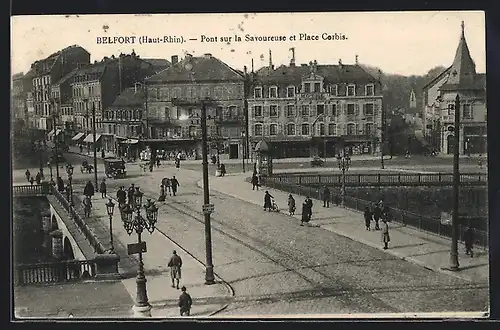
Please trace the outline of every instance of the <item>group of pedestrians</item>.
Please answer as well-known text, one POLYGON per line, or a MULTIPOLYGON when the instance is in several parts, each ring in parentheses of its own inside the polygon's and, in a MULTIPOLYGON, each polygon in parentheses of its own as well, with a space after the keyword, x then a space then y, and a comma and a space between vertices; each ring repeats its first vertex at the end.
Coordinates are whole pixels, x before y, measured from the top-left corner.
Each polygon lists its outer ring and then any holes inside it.
POLYGON ((385 206, 382 200, 373 207, 373 210, 368 206, 365 207, 364 216, 366 230, 371 231, 371 225, 372 219, 375 223, 375 230, 381 230, 381 239, 384 245, 382 249, 388 249, 388 245, 390 241, 389 227, 388 224, 391 220, 390 208, 386 205, 385 206), (379 221, 382 220, 382 228, 380 228, 379 221))
POLYGON ((166 197, 166 193, 167 193, 171 196, 176 196, 177 191, 180 184, 176 177, 174 176, 171 178, 166 177, 162 179, 160 186, 160 196, 158 200, 162 202, 165 201, 166 197))
POLYGON ((25 173, 25 176, 28 182, 32 185, 35 183, 39 185, 44 178, 43 169, 42 169, 33 177, 28 168, 25 173))
POLYGON ((170 269, 171 278, 172 284, 172 288, 181 289, 182 292, 180 296, 178 301, 178 305, 180 309, 180 316, 190 316, 190 312, 192 304, 192 299, 187 290, 185 286, 179 287, 182 273, 181 271, 182 267, 182 258, 178 255, 176 251, 174 250, 172 255, 167 265, 170 269))
MULTIPOLYGON (((307 196, 302 205, 301 222, 300 226, 308 225, 311 220, 312 216, 312 211, 313 203, 310 197, 308 196, 307 196)), ((291 193, 288 197, 288 203, 287 201, 289 213, 291 216, 295 215, 296 207, 296 203, 294 198, 292 194, 291 193)))

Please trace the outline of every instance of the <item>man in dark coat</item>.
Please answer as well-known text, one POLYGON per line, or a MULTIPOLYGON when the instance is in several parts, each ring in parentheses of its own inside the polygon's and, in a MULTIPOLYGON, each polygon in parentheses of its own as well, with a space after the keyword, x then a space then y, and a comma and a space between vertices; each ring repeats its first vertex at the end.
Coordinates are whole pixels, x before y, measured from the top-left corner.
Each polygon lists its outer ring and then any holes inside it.
POLYGON ((100 184, 100 190, 102 198, 106 198, 107 187, 105 182, 105 178, 103 178, 100 184))
POLYGON ((326 186, 324 186, 322 193, 323 207, 329 207, 330 201, 330 191, 328 187, 326 186))
POLYGON ((255 187, 258 191, 259 185, 258 178, 255 172, 252 176, 251 183, 252 181, 252 186, 253 186, 252 190, 255 190, 255 187))
POLYGON ((181 278, 181 273, 182 261, 181 257, 177 255, 176 251, 174 249, 173 254, 168 263, 168 267, 172 268, 171 269, 171 275, 172 285, 173 289, 175 287, 179 290, 179 282, 181 278), (175 281, 176 283, 176 287, 175 285, 175 281))
POLYGON ((310 221, 312 217, 312 211, 313 203, 309 196, 307 196, 305 202, 307 207, 308 213, 308 220, 310 221))
POLYGON ((94 195, 95 191, 93 184, 92 185, 91 181, 88 181, 84 189, 84 195, 88 197, 92 197, 94 195))
POLYGON ((300 226, 304 226, 304 223, 308 223, 310 219, 309 214, 309 209, 308 204, 304 201, 302 205, 301 223, 300 226))
POLYGON ((63 179, 61 177, 57 177, 56 182, 57 180, 57 188, 59 192, 64 192, 65 190, 63 179))
POLYGON ((272 209, 272 200, 273 196, 267 191, 265 191, 264 200, 264 212, 267 208, 268 211, 271 211, 272 209))
POLYGON ((29 170, 28 168, 25 173, 25 174, 27 181, 30 181, 31 175, 30 171, 29 170))
POLYGON ((382 210, 378 204, 377 204, 374 209, 373 212, 373 218, 375 222, 375 230, 380 230, 379 223, 379 221, 382 215, 382 210))
POLYGON ((190 316, 190 311, 192 303, 192 301, 191 296, 186 292, 186 288, 184 285, 181 289, 182 293, 179 298, 180 315, 182 316, 187 315, 185 316, 190 316))
POLYGON ((162 181, 162 185, 163 185, 165 189, 165 193, 167 193, 168 192, 170 196, 172 196, 171 183, 170 179, 168 178, 163 178, 162 181))
POLYGON ((41 175, 39 171, 36 175, 35 180, 37 184, 40 184, 41 182, 41 175))
POLYGON ((133 183, 132 183, 130 187, 128 188, 127 195, 129 205, 133 206, 134 202, 133 193, 134 195, 135 187, 133 183))
POLYGON ((225 176, 226 172, 226 169, 224 164, 220 164, 220 168, 221 176, 225 176))
POLYGON ((470 255, 471 259, 473 257, 473 253, 472 248, 473 248, 474 232, 470 225, 469 225, 466 230, 464 234, 464 241, 467 255, 470 255))
POLYGON ((120 207, 126 204, 127 193, 125 191, 123 186, 121 186, 117 192, 116 195, 118 202, 118 203, 120 207))
POLYGON ((180 185, 178 181, 174 175, 171 180, 170 180, 172 192, 174 197, 175 195, 176 197, 177 190, 180 185))
POLYGON ((366 230, 370 230, 372 228, 370 228, 372 217, 372 213, 369 207, 365 207, 364 215, 366 230))

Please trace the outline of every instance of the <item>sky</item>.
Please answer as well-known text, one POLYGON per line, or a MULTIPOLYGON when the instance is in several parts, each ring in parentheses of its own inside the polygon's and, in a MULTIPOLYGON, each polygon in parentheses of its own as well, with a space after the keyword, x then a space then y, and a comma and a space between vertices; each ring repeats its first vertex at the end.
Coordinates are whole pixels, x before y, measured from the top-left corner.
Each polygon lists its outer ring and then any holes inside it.
POLYGON ((12 73, 27 72, 34 61, 42 59, 57 51, 70 45, 78 44, 91 53, 91 62, 99 61, 105 56, 134 52, 143 58, 164 58, 169 60, 173 54, 183 58, 187 52, 197 57, 209 52, 235 69, 242 70, 245 65, 251 70, 251 62, 253 58, 255 70, 269 64, 269 50, 272 50, 272 61, 274 65, 289 64, 292 54, 289 48, 294 47, 296 64, 307 63, 315 60, 320 64, 337 64, 340 58, 343 64, 353 64, 357 54, 360 63, 379 67, 386 73, 409 75, 422 75, 436 66, 448 66, 452 63, 461 33, 461 20, 465 25, 465 34, 470 51, 478 72, 486 72, 485 23, 484 11, 437 11, 433 12, 375 12, 329 13, 170 14, 140 15, 124 15, 16 16, 11 18, 11 59, 12 73), (100 37, 128 37, 135 36, 134 44, 104 44, 97 42, 100 37), (162 40, 167 36, 182 38, 183 43, 139 43, 141 35, 162 40), (282 37, 285 41, 250 41, 245 35, 282 37), (202 37, 217 37, 217 42, 202 41, 202 37), (241 37, 241 41, 235 41, 235 35, 241 37), (334 40, 327 40, 329 35, 334 40))

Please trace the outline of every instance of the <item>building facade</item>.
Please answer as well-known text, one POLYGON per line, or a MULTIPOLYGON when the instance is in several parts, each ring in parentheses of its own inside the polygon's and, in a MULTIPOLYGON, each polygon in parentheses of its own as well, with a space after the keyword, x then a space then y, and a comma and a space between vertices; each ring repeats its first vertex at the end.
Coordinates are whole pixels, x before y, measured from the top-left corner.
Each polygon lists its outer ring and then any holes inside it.
POLYGON ((316 61, 296 66, 294 57, 289 66, 281 66, 274 69, 271 58, 268 70, 259 70, 259 74, 253 74, 251 91, 248 97, 249 129, 252 151, 262 138, 267 142, 274 156, 279 158, 320 156, 332 157, 344 148, 352 154, 375 153, 380 150, 382 107, 381 85, 378 79, 369 74, 360 65, 344 65, 340 60, 338 65, 319 65, 316 61))
POLYGON ((61 125, 64 129, 65 134, 67 138, 73 137, 76 131, 75 119, 73 111, 72 94, 71 82, 76 73, 78 72, 79 68, 76 68, 69 73, 64 76, 53 84, 51 88, 51 97, 53 101, 54 99, 54 104, 57 108, 58 116, 61 122, 61 125))
MULTIPOLYGON (((33 74, 32 83, 33 91, 33 106, 35 110, 35 124, 36 128, 48 131, 53 130, 53 114, 52 109, 59 107, 55 104, 55 100, 51 98, 52 93, 51 88, 52 84, 81 65, 89 64, 90 60, 90 54, 82 46, 74 45, 65 48, 57 52, 42 60, 34 62, 31 67, 33 74)), ((56 122, 58 115, 56 112, 56 122)))
POLYGON ((218 59, 209 54, 199 57, 194 57, 188 54, 180 62, 177 56, 172 56, 171 67, 151 77, 146 80, 146 89, 147 101, 145 102, 147 127, 146 137, 151 144, 157 143, 153 148, 162 149, 180 149, 194 157, 201 156, 201 100, 209 99, 207 106, 207 124, 208 136, 215 143, 210 145, 215 148, 222 158, 239 158, 243 156, 244 142, 242 137, 246 127, 244 106, 245 102, 244 74, 233 69, 218 59))
POLYGON ((22 73, 14 74, 12 78, 11 99, 11 115, 13 119, 21 119, 27 124, 29 120, 28 113, 28 108, 27 101, 28 93, 31 92, 32 84, 31 79, 32 75, 31 71, 26 74, 22 73))
POLYGON ((460 141, 459 148, 460 154, 485 154, 487 149, 487 118, 486 95, 486 75, 477 73, 473 59, 471 58, 465 37, 465 29, 463 21, 460 39, 452 66, 446 80, 439 88, 439 96, 438 96, 441 127, 440 130, 441 141, 440 142, 441 152, 447 154, 453 154, 454 142, 453 135, 458 131, 460 141), (454 124, 456 110, 457 109, 460 116, 460 127, 455 129, 454 124), (460 110, 455 108, 455 99, 458 94, 460 101, 460 110))

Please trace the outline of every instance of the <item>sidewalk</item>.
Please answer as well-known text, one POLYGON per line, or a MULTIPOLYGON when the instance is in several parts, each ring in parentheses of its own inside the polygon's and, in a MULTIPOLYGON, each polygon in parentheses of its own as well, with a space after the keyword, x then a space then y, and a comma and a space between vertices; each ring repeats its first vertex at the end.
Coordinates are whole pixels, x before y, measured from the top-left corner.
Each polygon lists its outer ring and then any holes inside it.
MULTIPOLYGON (((388 250, 383 250, 380 231, 366 231, 363 216, 360 212, 330 205, 330 208, 324 208, 322 201, 313 198, 313 218, 311 222, 313 226, 317 225, 321 228, 349 238, 385 252, 394 256, 434 271, 440 272, 476 283, 489 281, 489 263, 488 252, 476 248, 474 258, 465 255, 465 247, 459 242, 459 253, 460 271, 455 272, 441 269, 449 265, 451 240, 444 238, 393 222, 389 224, 391 241, 388 250)), ((257 191, 252 190, 251 184, 244 181, 249 174, 242 173, 220 177, 210 177, 210 189, 238 198, 244 201, 263 206, 263 199, 264 191, 268 190, 275 199, 283 214, 288 214, 287 200, 289 194, 279 190, 264 187, 257 191)), ((296 201, 297 209, 295 217, 297 226, 300 220, 301 206, 305 197, 292 194, 296 201)), ((202 187, 201 180, 197 186, 202 187)))
MULTIPOLYGON (((152 306, 152 316, 156 318, 179 317, 178 299, 181 291, 171 287, 170 269, 166 266, 173 250, 177 251, 178 255, 183 259, 182 276, 180 286, 185 285, 193 300, 191 316, 198 317, 205 317, 215 313, 224 308, 227 300, 233 293, 229 285, 218 279, 217 283, 209 286, 204 284, 205 272, 204 266, 179 246, 163 235, 159 228, 152 234, 144 230, 142 237, 147 245, 147 252, 143 254, 143 259, 146 276, 149 301, 152 306)), ((121 223, 119 212, 116 207, 118 201, 114 200, 115 206, 113 221, 113 236, 115 252, 120 256, 119 270, 123 277, 128 277, 121 281, 134 301, 136 296, 136 283, 135 277, 138 267, 138 255, 131 256, 127 255, 127 244, 137 243, 137 234, 134 232, 129 236, 121 223)), ((89 226, 97 229, 96 233, 105 246, 109 248, 109 220, 105 204, 109 200, 102 198, 98 192, 92 199, 93 207, 91 217, 94 219, 88 219, 89 226)), ((158 223, 165 221, 159 214, 158 223)), ((109 191, 109 196, 115 195, 116 191, 109 191)), ((161 203, 157 206, 161 208, 161 203)))

